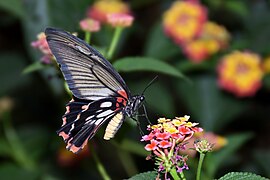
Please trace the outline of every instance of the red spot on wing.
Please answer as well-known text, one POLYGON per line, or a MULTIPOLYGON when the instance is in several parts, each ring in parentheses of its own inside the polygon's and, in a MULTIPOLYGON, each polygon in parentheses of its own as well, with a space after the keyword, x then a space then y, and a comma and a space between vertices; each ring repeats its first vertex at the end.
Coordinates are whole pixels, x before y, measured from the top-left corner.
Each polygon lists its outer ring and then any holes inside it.
POLYGON ((80 147, 78 147, 71 143, 69 142, 74 138, 72 138, 69 140, 67 145, 66 148, 70 151, 74 153, 77 153, 84 148, 84 147, 87 143, 89 138, 89 136, 80 147))
POLYGON ((121 90, 117 91, 119 95, 120 95, 126 99, 128 99, 127 94, 125 90, 121 90))
POLYGON ((67 134, 63 131, 59 133, 59 136, 62 136, 64 140, 65 140, 69 138, 69 135, 67 134))
POLYGON ((67 123, 66 118, 65 116, 63 119, 62 117, 63 122, 62 126, 63 126, 67 123))

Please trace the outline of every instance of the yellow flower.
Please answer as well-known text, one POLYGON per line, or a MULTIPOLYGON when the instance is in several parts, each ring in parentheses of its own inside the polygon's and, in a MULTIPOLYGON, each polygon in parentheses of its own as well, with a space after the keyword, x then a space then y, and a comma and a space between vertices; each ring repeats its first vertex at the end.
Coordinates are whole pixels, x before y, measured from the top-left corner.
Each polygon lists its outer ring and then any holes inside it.
POLYGON ((262 66, 264 73, 270 73, 270 56, 266 58, 265 58, 263 62, 262 66))
POLYGON ((220 47, 218 41, 217 41, 213 39, 197 39, 187 43, 184 47, 184 51, 188 58, 195 63, 198 63, 206 59, 211 55, 219 51, 220 47))
POLYGON ((179 131, 173 126, 165 128, 164 127, 165 132, 167 132, 171 134, 178 133, 179 131))
POLYGON ((184 123, 179 120, 175 119, 174 118, 172 122, 174 126, 178 127, 184 124, 184 123))
POLYGON ((128 4, 120 0, 97 0, 89 9, 87 13, 88 17, 95 19, 101 22, 107 22, 107 15, 110 14, 119 14, 117 13, 124 14, 131 14, 128 4))
POLYGON ((263 75, 263 72, 261 66, 260 57, 256 54, 249 52, 242 52, 236 51, 223 57, 218 67, 219 81, 219 85, 226 90, 231 92, 240 97, 251 96, 255 94, 257 90, 261 87, 261 83, 263 75))
POLYGON ((158 121, 158 123, 162 123, 172 121, 169 119, 163 118, 159 118, 158 121))
POLYGON ((166 34, 172 38, 177 43, 182 44, 187 42, 191 40, 195 37, 201 32, 203 24, 205 21, 207 17, 207 15, 206 11, 204 7, 198 3, 189 1, 175 1, 171 7, 164 13, 163 18, 163 24, 166 34))
MULTIPOLYGON (((219 44, 220 48, 222 49, 227 47, 230 39, 230 35, 226 28, 222 26, 217 24, 214 22, 208 21, 208 22, 204 24, 202 32, 200 36, 201 40, 202 39, 216 40, 219 44)), ((213 51, 214 54, 217 51, 213 51)))

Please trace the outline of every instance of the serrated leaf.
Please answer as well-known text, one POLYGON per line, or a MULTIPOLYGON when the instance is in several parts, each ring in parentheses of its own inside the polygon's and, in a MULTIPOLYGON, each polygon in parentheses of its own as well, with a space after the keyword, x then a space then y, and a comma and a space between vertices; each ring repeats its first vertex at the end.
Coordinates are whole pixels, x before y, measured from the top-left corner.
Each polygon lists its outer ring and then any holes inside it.
POLYGON ((146 172, 138 174, 128 179, 129 180, 155 180, 157 176, 157 173, 154 171, 149 171, 151 172, 146 172))
POLYGON ((25 68, 24 69, 22 73, 25 74, 31 73, 39 70, 47 68, 49 66, 47 66, 43 64, 39 61, 35 62, 29 65, 25 68))
POLYGON ((183 74, 178 70, 172 66, 167 63, 161 61, 154 58, 146 57, 128 57, 117 60, 113 65, 119 71, 125 72, 142 71, 149 71, 162 73, 176 77, 181 78, 185 78, 183 74))
POLYGON ((221 180, 241 180, 239 179, 244 180, 266 180, 268 179, 255 174, 246 172, 231 172, 227 174, 220 178, 218 179, 221 180))

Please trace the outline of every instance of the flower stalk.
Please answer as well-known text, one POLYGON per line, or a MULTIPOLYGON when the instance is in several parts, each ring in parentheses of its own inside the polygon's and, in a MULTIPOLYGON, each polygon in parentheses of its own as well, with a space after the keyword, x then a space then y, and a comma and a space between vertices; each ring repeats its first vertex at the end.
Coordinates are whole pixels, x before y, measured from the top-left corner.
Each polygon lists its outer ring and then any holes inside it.
POLYGON ((107 55, 107 57, 110 61, 111 59, 112 58, 115 51, 117 45, 120 38, 120 36, 123 30, 123 27, 119 27, 121 26, 117 27, 116 26, 114 33, 109 49, 107 55))
POLYGON ((197 171, 196 180, 200 180, 201 174, 202 165, 206 154, 204 153, 200 153, 200 155, 197 171))
POLYGON ((109 176, 100 160, 97 155, 93 147, 90 145, 90 150, 96 163, 97 168, 100 174, 104 180, 111 180, 110 176, 109 176))

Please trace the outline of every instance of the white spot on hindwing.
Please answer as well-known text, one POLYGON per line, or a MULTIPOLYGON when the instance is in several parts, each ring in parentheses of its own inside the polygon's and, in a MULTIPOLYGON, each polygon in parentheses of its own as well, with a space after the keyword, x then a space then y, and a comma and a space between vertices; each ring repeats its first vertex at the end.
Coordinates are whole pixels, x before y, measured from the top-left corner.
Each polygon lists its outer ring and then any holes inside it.
POLYGON ((105 102, 101 103, 100 107, 104 108, 105 107, 111 107, 112 106, 112 102, 105 102))
POLYGON ((114 111, 111 110, 107 110, 101 113, 96 116, 98 118, 105 117, 112 114, 114 111))

